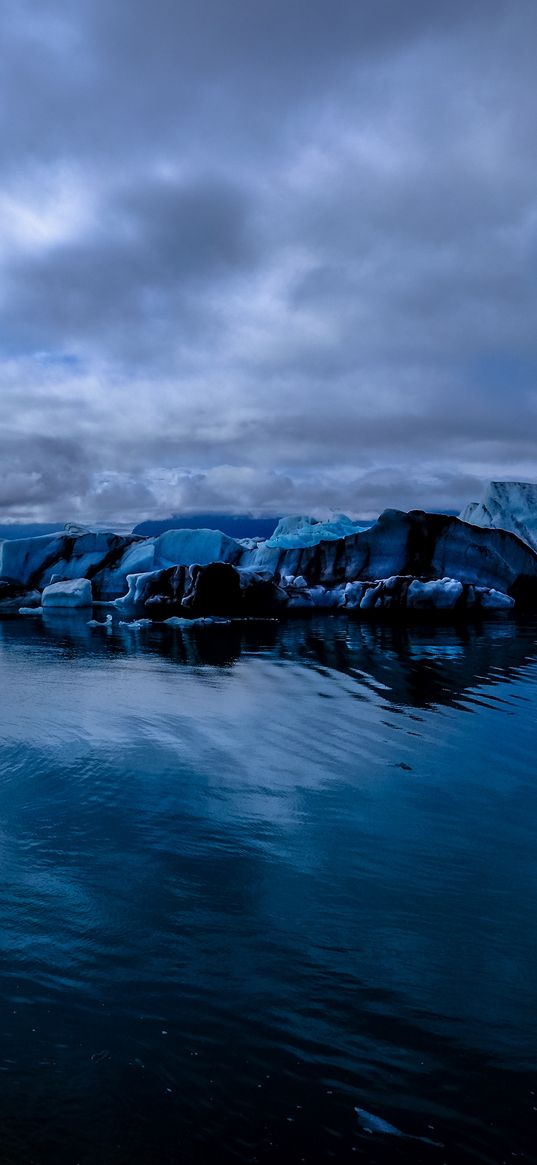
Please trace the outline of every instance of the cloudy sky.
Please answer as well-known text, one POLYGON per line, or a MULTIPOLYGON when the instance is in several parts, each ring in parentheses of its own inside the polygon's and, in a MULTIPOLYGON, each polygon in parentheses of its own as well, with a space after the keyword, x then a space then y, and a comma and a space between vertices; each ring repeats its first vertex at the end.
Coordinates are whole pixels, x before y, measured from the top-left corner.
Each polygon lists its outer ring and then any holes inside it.
POLYGON ((536 479, 537 363, 537 5, 534 0, 28 0, 3 0, 1 23, 0 244, 2 312, 0 382, 0 521, 75 519, 128 524, 146 517, 203 510, 275 514, 334 509, 370 516, 388 505, 456 508, 476 497, 489 477, 536 479))

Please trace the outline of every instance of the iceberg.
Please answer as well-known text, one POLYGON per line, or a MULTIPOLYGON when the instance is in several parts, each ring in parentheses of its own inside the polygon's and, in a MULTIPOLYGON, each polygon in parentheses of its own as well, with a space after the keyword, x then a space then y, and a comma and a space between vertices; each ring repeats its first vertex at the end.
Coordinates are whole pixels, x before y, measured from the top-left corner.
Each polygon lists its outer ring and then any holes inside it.
POLYGON ((90 580, 83 578, 60 581, 51 584, 44 588, 42 596, 42 602, 43 608, 84 608, 92 605, 92 588, 90 580))
POLYGON ((34 578, 38 582, 46 568, 48 562, 62 557, 63 543, 62 535, 50 534, 26 539, 5 540, 0 545, 0 578, 16 582, 29 586, 34 578))
POLYGON ((304 577, 309 586, 331 586, 363 580, 376 580, 405 575, 426 581, 448 577, 464 583, 489 587, 513 595, 519 604, 537 606, 537 554, 512 533, 497 529, 486 530, 463 522, 452 516, 413 511, 386 510, 372 526, 332 541, 322 541, 314 545, 283 549, 262 544, 254 551, 244 551, 240 565, 251 569, 269 571, 275 579, 304 577))
POLYGON ((155 538, 148 538, 144 540, 137 540, 126 547, 115 563, 109 565, 105 563, 94 577, 94 589, 101 599, 108 600, 113 600, 124 591, 129 577, 153 571, 155 567, 155 538))
POLYGON ((155 568, 195 564, 203 566, 216 562, 235 563, 240 560, 243 549, 236 540, 218 531, 210 529, 193 530, 189 529, 169 530, 155 540, 154 562, 155 568))
MULTIPOLYGON (((143 544, 143 540, 132 535, 124 536, 104 531, 88 531, 83 528, 76 533, 63 532, 23 539, 6 540, 0 543, 0 579, 18 583, 29 588, 42 588, 52 582, 85 577, 95 581, 95 593, 102 598, 101 590, 106 588, 109 577, 113 576, 119 562, 133 545, 143 544)), ((119 587, 120 594, 125 574, 119 587)))
POLYGON ((323 541, 334 541, 367 528, 367 523, 354 521, 345 515, 341 515, 325 522, 309 516, 293 516, 281 519, 272 535, 263 543, 258 543, 258 546, 270 549, 291 549, 317 545, 323 541))
MULTIPOLYGON (((169 618, 229 618, 272 617, 284 611, 339 610, 362 612, 395 609, 413 611, 507 610, 511 605, 537 610, 537 551, 517 533, 499 526, 471 523, 449 515, 412 511, 386 510, 369 528, 342 516, 329 523, 302 517, 280 520, 272 538, 246 545, 216 530, 174 530, 146 538, 77 528, 34 538, 13 540, 0 544, 0 612, 18 611, 22 606, 82 606, 95 601, 113 605, 125 616, 163 621, 169 618)), ((526 534, 530 519, 529 493, 525 492, 526 534)), ((512 483, 503 483, 513 495, 512 483)))
POLYGON ((489 483, 480 502, 472 502, 461 512, 460 517, 462 521, 485 528, 503 529, 514 533, 533 549, 537 550, 537 484, 520 482, 493 482, 489 483))
POLYGON ((514 608, 516 602, 512 597, 494 589, 480 588, 475 588, 478 598, 481 607, 486 610, 506 610, 514 608))

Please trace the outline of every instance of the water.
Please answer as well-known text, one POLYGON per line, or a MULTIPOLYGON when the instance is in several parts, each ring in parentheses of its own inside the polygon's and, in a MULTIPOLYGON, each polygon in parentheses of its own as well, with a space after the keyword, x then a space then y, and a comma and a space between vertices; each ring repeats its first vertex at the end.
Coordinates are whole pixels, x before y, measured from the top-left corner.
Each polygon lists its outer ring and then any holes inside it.
POLYGON ((374 628, 336 618, 181 630, 106 631, 51 618, 0 622, 1 743, 0 758, 0 1092, 1 1160, 9 1165, 163 1165, 214 1162, 495 1163, 536 1160, 537 1128, 537 782, 536 777, 537 625, 503 618, 478 628, 374 628), (356 1106, 442 1146, 363 1131, 354 1111, 356 1106))

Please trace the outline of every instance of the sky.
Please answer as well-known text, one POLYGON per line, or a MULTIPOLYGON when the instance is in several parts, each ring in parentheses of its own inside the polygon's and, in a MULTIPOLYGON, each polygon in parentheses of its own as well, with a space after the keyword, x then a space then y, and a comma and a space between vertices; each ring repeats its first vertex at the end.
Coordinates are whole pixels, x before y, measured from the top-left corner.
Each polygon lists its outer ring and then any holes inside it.
POLYGON ((144 518, 212 510, 261 515, 340 512, 371 518, 387 506, 458 509, 479 496, 489 478, 537 480, 537 87, 535 76, 537 5, 531 0, 148 0, 3 0, 0 22, 0 521, 85 521, 130 525, 144 518))

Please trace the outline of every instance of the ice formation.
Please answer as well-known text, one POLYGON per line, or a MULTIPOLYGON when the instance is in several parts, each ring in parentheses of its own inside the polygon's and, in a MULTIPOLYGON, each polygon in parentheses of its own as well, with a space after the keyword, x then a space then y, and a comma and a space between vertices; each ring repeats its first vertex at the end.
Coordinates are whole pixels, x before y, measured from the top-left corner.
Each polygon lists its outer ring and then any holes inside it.
MULTIPOLYGON (((164 621, 171 619, 244 618, 315 609, 372 612, 403 610, 411 612, 509 609, 512 604, 537 610, 537 552, 513 532, 502 528, 469 523, 448 515, 387 510, 368 529, 344 517, 328 523, 309 518, 282 519, 270 539, 245 544, 215 530, 170 530, 157 537, 124 536, 72 527, 61 533, 0 543, 0 612, 18 611, 21 607, 89 605, 94 600, 115 605, 124 618, 164 621)), ((523 510, 514 508, 512 524, 521 523, 523 510)), ((529 530, 530 507, 526 490, 526 526, 529 530)), ((522 496, 507 482, 507 494, 522 496)))
POLYGON ((242 553, 242 548, 236 540, 218 531, 207 529, 193 530, 169 530, 155 540, 155 558, 154 565, 157 569, 170 566, 197 564, 203 566, 215 562, 238 562, 242 553))
POLYGON ((472 502, 461 512, 460 517, 462 521, 486 528, 504 529, 514 533, 530 546, 537 551, 537 484, 518 482, 490 482, 480 502, 472 502))
POLYGON ((43 608, 75 608, 92 607, 92 588, 91 583, 86 577, 54 582, 44 588, 42 598, 43 608))
POLYGON ((92 579, 96 574, 105 572, 113 577, 115 567, 121 560, 132 543, 140 544, 141 540, 130 535, 122 536, 109 532, 83 530, 78 533, 58 533, 26 539, 6 540, 0 543, 0 579, 15 581, 28 587, 43 587, 52 582, 83 577, 92 579))
POLYGON ((366 528, 367 524, 356 522, 344 515, 324 522, 316 518, 305 516, 294 516, 281 519, 271 537, 264 542, 258 544, 259 548, 265 547, 269 549, 292 549, 317 545, 322 541, 332 541, 342 538, 366 528))
POLYGON ((407 593, 407 607, 414 609, 425 609, 429 608, 442 609, 452 609, 459 601, 463 593, 463 584, 458 580, 447 578, 443 578, 424 582, 415 579, 410 583, 407 593))
POLYGON ((104 621, 100 621, 95 619, 88 620, 87 626, 94 628, 111 628, 113 620, 111 613, 108 613, 104 621))

